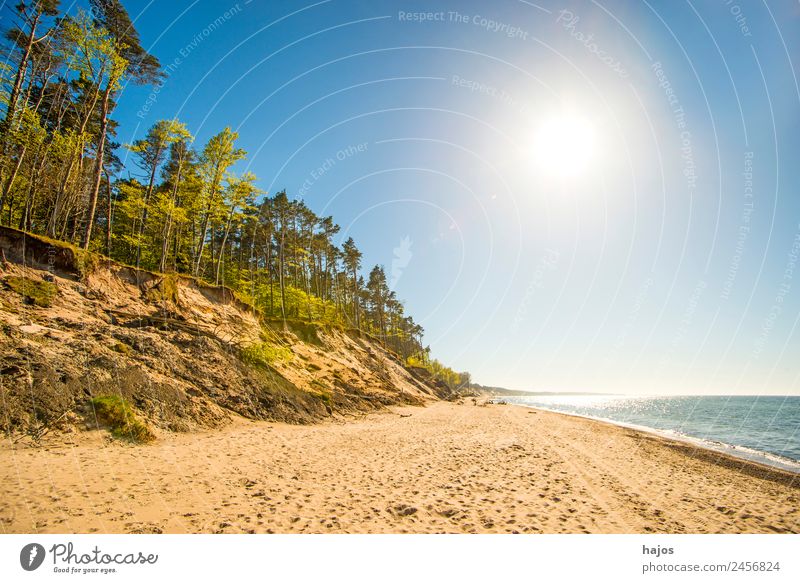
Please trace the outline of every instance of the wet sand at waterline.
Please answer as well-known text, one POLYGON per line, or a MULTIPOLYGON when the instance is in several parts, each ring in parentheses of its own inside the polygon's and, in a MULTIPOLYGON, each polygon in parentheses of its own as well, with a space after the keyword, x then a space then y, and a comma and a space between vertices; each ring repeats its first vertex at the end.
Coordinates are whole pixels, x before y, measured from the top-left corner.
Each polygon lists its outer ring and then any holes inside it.
POLYGON ((743 533, 800 532, 800 476, 754 464, 646 433, 591 420, 513 406, 436 403, 423 407, 402 407, 348 421, 302 426, 240 420, 225 429, 206 433, 162 434, 154 444, 137 446, 111 441, 105 433, 96 431, 55 437, 37 448, 6 442, 0 446, 0 532, 57 533, 474 533, 743 533))

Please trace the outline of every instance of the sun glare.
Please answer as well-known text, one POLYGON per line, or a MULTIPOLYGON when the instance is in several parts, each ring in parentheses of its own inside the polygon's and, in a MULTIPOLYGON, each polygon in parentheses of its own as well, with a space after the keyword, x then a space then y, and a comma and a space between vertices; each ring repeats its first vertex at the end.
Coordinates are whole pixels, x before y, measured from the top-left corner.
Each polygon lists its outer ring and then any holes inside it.
POLYGON ((591 167, 596 157, 596 141, 595 130, 591 122, 581 115, 569 112, 565 112, 545 118, 535 131, 533 149, 534 160, 539 170, 559 178, 570 178, 582 175, 591 167))

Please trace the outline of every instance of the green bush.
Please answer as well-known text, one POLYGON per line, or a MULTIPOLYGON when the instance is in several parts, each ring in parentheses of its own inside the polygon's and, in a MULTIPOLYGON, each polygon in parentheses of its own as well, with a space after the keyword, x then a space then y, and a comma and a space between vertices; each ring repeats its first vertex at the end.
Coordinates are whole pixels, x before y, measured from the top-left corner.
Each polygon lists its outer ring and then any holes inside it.
POLYGON ((84 280, 87 278, 99 268, 100 264, 100 259, 98 255, 88 250, 83 250, 73 246, 69 246, 72 248, 74 256, 74 268, 84 280))
POLYGON ((111 346, 111 349, 116 352, 125 355, 130 355, 132 352, 132 348, 128 345, 121 342, 117 342, 111 346))
POLYGON ((414 356, 409 356, 406 360, 406 366, 413 368, 422 368, 428 371, 436 381, 440 381, 447 385, 449 388, 454 389, 461 384, 462 374, 461 374, 446 366, 437 360, 432 360, 424 359, 414 356))
POLYGON ((166 274, 145 293, 148 300, 159 303, 168 302, 175 304, 178 302, 178 288, 177 279, 174 274, 166 274))
POLYGON ((319 392, 310 392, 314 397, 322 401, 328 405, 332 405, 332 397, 330 393, 321 391, 319 392))
POLYGON ((50 307, 58 292, 57 286, 53 283, 15 276, 8 276, 4 281, 7 287, 23 296, 28 301, 40 307, 50 307))
POLYGON ((141 443, 148 442, 154 440, 155 436, 149 427, 136 416, 130 404, 120 396, 110 395, 92 398, 90 402, 94 411, 97 421, 108 426, 115 437, 141 443))
POLYGON ((289 348, 279 345, 266 342, 259 342, 246 347, 241 352, 241 357, 243 361, 253 365, 270 366, 276 363, 289 361, 292 357, 292 353, 289 348))

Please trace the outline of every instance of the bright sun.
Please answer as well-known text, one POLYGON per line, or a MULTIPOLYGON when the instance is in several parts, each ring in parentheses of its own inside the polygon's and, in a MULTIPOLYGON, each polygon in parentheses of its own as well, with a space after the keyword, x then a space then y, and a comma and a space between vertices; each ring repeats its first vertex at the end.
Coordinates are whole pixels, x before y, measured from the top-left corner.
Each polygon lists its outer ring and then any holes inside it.
POLYGON ((564 112, 544 119, 535 132, 533 148, 534 161, 540 170, 552 176, 565 179, 579 176, 587 171, 592 165, 596 157, 596 139, 594 127, 590 121, 578 114, 569 112, 564 112))

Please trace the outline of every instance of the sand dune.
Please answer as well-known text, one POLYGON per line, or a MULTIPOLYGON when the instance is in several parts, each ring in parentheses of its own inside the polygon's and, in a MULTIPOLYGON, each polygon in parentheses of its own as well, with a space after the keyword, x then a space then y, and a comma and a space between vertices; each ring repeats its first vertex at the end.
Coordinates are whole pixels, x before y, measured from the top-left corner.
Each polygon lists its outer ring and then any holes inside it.
POLYGON ((304 426, 242 421, 218 432, 162 435, 153 446, 132 446, 113 442, 102 432, 76 434, 65 443, 63 436, 36 449, 5 443, 0 450, 0 532, 72 533, 98 532, 413 533, 717 533, 800 532, 800 478, 631 430, 588 420, 510 406, 437 403, 424 408, 404 407, 346 422, 304 426))

